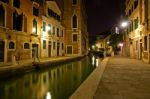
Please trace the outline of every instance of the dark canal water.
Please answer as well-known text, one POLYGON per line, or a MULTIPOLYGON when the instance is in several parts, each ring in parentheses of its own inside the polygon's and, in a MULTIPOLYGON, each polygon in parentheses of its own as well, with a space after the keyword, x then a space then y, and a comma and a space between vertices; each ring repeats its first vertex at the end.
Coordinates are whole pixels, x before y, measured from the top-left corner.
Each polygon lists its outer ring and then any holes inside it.
POLYGON ((0 99, 68 99, 73 93, 88 76, 95 68, 97 63, 98 66, 98 60, 97 58, 97 62, 94 57, 90 58, 89 57, 85 57, 79 61, 71 62, 66 64, 40 71, 36 71, 36 70, 30 73, 9 79, 0 81, 0 99))

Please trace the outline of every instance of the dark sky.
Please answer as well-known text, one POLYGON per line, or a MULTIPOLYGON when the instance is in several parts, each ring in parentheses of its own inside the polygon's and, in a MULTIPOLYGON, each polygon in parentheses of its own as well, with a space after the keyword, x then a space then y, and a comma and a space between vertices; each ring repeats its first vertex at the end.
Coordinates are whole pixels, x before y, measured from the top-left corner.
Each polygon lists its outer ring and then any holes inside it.
POLYGON ((124 12, 124 1, 126 0, 85 0, 86 4, 86 7, 88 19, 88 31, 90 34, 91 35, 95 35, 108 30, 115 24, 117 24, 117 20, 118 22, 120 17, 124 12))

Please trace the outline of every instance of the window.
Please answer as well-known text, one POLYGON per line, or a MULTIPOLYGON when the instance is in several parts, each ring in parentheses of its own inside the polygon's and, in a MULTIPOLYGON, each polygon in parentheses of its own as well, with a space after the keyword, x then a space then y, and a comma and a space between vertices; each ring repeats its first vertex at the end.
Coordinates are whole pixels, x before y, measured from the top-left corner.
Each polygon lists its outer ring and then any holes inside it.
POLYGON ((138 5, 138 0, 134 0, 134 9, 136 9, 138 5))
POLYGON ((77 40, 77 34, 73 34, 73 42, 77 42, 78 38, 77 40))
POLYGON ((52 10, 49 8, 48 9, 48 16, 52 17, 57 20, 60 21, 60 16, 52 10))
POLYGON ((67 54, 72 54, 72 46, 67 46, 67 54))
POLYGON ((144 39, 144 50, 147 51, 147 36, 145 36, 144 39))
POLYGON ((43 22, 43 31, 46 31, 46 22, 43 22))
POLYGON ((29 49, 30 48, 29 43, 24 43, 24 49, 29 49))
POLYGON ((72 26, 73 28, 77 28, 77 16, 75 15, 73 15, 72 20, 72 26))
POLYGON ((23 18, 23 14, 19 15, 16 11, 13 13, 13 29, 15 30, 22 31, 23 18))
POLYGON ((27 18, 28 17, 24 16, 24 32, 27 32, 27 18))
POLYGON ((32 33, 37 34, 37 22, 34 18, 33 22, 33 26, 32 33))
POLYGON ((39 16, 39 9, 34 7, 33 8, 33 15, 38 16, 39 16))
POLYGON ((9 0, 0 0, 1 1, 5 3, 9 3, 9 0))
POLYGON ((62 42, 62 51, 64 48, 64 44, 62 42))
POLYGON ((13 0, 13 6, 17 8, 20 8, 20 0, 13 0))
POLYGON ((51 24, 48 24, 48 25, 50 29, 48 32, 49 35, 51 35, 51 24))
POLYGON ((43 49, 46 49, 46 40, 43 40, 43 49))
POLYGON ((72 0, 72 4, 75 5, 77 4, 77 0, 72 0))
POLYGON ((57 48, 56 47, 55 42, 53 42, 53 49, 57 48))
POLYGON ((10 43, 9 41, 9 49, 15 49, 15 43, 11 41, 10 43))
POLYGON ((134 20, 134 26, 135 28, 133 29, 137 29, 138 27, 138 18, 134 20))
POLYGON ((55 35, 55 27, 53 25, 53 35, 55 35))
POLYGON ((0 7, 0 26, 4 27, 5 25, 5 10, 3 6, 1 4, 0 7))
POLYGON ((62 38, 64 35, 64 31, 62 29, 62 38))
POLYGON ((57 28, 57 37, 59 37, 59 28, 57 28))
POLYGON ((138 41, 136 41, 136 50, 138 50, 138 41))
POLYGON ((131 8, 129 11, 129 16, 131 16, 131 8))

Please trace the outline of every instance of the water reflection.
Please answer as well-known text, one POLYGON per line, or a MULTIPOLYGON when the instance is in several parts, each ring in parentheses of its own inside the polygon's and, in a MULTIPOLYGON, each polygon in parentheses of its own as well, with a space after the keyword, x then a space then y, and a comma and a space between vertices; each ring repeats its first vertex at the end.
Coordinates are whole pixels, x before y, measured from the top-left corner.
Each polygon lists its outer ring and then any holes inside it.
POLYGON ((101 59, 93 55, 92 58, 92 65, 98 67, 100 63, 98 63, 102 60, 101 59))
POLYGON ((86 78, 93 70, 98 64, 99 59, 93 58, 92 59, 87 57, 83 59, 82 60, 70 63, 60 66, 54 68, 50 68, 46 70, 40 71, 35 71, 20 77, 13 78, 5 81, 1 81, 0 84, 0 99, 67 99, 86 78))

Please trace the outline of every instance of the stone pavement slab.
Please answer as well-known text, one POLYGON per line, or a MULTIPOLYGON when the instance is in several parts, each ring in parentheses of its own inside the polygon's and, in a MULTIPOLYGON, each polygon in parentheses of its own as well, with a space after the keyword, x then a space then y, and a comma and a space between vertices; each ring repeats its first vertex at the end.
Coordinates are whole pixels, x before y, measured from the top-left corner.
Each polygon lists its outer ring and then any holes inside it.
POLYGON ((114 57, 110 58, 107 65, 101 80, 97 88, 97 90, 95 94, 94 99, 150 99, 150 64, 147 64, 139 60, 126 58, 122 57, 114 57))

